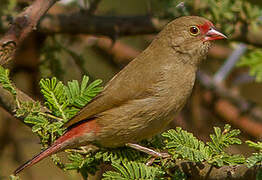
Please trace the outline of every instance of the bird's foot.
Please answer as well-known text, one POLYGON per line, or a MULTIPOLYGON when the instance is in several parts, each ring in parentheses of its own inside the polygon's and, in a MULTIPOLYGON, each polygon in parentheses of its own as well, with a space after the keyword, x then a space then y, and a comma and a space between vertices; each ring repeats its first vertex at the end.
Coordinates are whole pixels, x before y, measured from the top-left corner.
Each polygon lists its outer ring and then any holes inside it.
POLYGON ((127 143, 126 146, 130 147, 137 150, 148 154, 153 156, 154 159, 159 157, 163 158, 167 158, 171 156, 167 153, 154 151, 154 150, 140 145, 132 143, 127 143))
POLYGON ((81 147, 79 148, 81 149, 66 149, 65 152, 70 152, 83 154, 87 154, 87 151, 81 147))
POLYGON ((69 152, 74 152, 82 154, 88 154, 90 152, 94 152, 98 150, 98 149, 100 149, 95 146, 91 145, 86 145, 88 146, 82 146, 76 149, 68 149, 64 151, 69 152))

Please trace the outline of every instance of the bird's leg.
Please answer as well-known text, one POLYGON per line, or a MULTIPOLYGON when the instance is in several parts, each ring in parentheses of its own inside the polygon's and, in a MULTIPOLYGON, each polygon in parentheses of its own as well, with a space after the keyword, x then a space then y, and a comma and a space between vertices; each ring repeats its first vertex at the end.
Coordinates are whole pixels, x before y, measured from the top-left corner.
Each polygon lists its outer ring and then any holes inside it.
POLYGON ((157 157, 153 157, 149 159, 146 163, 147 166, 151 166, 155 160, 156 158, 157 157))
POLYGON ((73 152, 83 154, 87 154, 87 152, 84 148, 80 147, 80 149, 67 149, 64 151, 69 152, 73 152))
POLYGON ((126 146, 130 147, 137 150, 148 154, 153 156, 154 157, 159 157, 166 158, 171 156, 167 153, 165 153, 157 152, 152 149, 145 147, 142 146, 137 144, 131 143, 127 143, 126 146))
POLYGON ((94 152, 98 151, 99 148, 95 146, 91 145, 86 145, 88 146, 80 146, 79 148, 75 149, 68 149, 64 151, 69 152, 74 152, 82 154, 88 154, 90 152, 94 152))

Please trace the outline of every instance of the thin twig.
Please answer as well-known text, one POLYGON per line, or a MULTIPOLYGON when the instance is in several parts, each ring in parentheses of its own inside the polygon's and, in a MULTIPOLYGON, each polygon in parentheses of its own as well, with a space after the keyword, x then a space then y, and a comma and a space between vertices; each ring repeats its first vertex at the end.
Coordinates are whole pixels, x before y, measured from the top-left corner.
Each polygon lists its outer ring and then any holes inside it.
POLYGON ((234 67, 237 62, 240 58, 246 51, 247 50, 247 46, 243 43, 240 43, 236 48, 231 54, 220 69, 215 74, 213 79, 215 83, 222 83, 227 76, 234 67))

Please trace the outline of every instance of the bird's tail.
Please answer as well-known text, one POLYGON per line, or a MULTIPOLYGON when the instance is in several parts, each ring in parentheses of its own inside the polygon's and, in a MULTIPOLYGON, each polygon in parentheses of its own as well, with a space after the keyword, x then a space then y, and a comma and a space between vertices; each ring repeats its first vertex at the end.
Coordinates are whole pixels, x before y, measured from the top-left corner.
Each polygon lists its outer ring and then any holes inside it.
POLYGON ((16 169, 14 172, 15 175, 22 171, 24 169, 30 167, 40 161, 46 157, 51 155, 59 151, 60 149, 61 151, 61 144, 54 143, 54 144, 50 146, 50 147, 45 150, 41 152, 25 163, 16 169))
MULTIPOLYGON (((62 150, 70 147, 74 147, 76 145, 80 146, 82 144, 76 143, 79 141, 77 140, 80 136, 80 139, 85 133, 94 131, 94 128, 96 131, 97 126, 95 121, 89 121, 87 122, 83 122, 68 128, 66 133, 60 137, 48 148, 32 158, 32 159, 28 161, 14 171, 14 174, 18 174, 20 172, 24 169, 30 167, 43 159, 62 150)), ((90 138, 93 137, 91 132, 90 134, 90 138)), ((86 138, 86 142, 88 139, 89 138, 86 138)))

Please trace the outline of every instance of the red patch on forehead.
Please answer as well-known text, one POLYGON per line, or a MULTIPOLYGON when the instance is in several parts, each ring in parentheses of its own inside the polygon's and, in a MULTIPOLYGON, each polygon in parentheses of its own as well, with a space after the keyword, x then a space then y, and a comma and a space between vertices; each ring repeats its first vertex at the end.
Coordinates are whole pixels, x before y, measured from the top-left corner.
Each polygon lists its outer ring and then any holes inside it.
POLYGON ((206 34, 208 30, 212 27, 214 27, 213 23, 209 22, 211 21, 206 21, 204 24, 200 25, 198 25, 198 27, 200 30, 202 34, 206 34))

